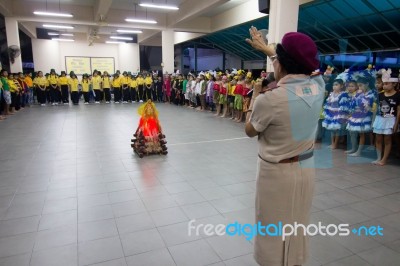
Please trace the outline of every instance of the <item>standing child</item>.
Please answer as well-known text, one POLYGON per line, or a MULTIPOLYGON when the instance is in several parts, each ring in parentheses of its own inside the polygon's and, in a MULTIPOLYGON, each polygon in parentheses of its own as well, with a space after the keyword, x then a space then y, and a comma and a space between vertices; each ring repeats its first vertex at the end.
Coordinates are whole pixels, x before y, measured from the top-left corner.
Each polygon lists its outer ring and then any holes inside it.
POLYGON ((58 85, 61 90, 61 95, 63 104, 67 105, 68 103, 69 105, 68 85, 69 81, 67 77, 66 78, 66 73, 65 71, 61 71, 61 75, 58 79, 58 85))
POLYGON ((95 98, 95 102, 96 104, 100 104, 100 102, 103 97, 102 97, 101 84, 102 79, 100 75, 101 74, 99 71, 95 70, 93 71, 93 75, 91 79, 91 83, 92 89, 94 93, 95 98))
POLYGON ((113 75, 112 88, 113 86, 114 96, 114 103, 120 103, 121 97, 121 81, 118 73, 116 73, 113 75))
POLYGON ((165 101, 166 103, 170 103, 171 91, 171 82, 170 75, 166 74, 164 77, 164 84, 163 88, 165 97, 165 101))
MULTIPOLYGON (((254 87, 254 82, 252 78, 252 73, 250 72, 248 72, 246 76, 245 83, 243 91, 243 113, 247 113, 249 110, 249 109, 251 98, 249 95, 249 93, 253 91, 254 87)), ((238 121, 241 122, 242 120, 238 121)))
POLYGON ((20 103, 21 101, 21 107, 23 108, 27 105, 29 105, 29 99, 28 101, 29 95, 29 89, 25 81, 25 77, 23 73, 21 72, 19 72, 18 75, 18 82, 21 88, 21 98, 20 103))
POLYGON ((371 163, 382 166, 386 164, 388 158, 392 147, 392 135, 398 132, 400 116, 400 93, 396 91, 396 86, 398 85, 399 79, 391 76, 391 69, 386 70, 382 71, 383 93, 379 93, 379 109, 377 115, 373 124, 373 132, 376 133, 376 143, 377 159, 371 163), (383 144, 384 142, 384 146, 383 157, 382 156, 383 144))
MULTIPOLYGON (((358 89, 357 84, 354 80, 351 80, 346 82, 346 92, 342 94, 340 98, 339 99, 340 110, 347 116, 347 119, 349 119, 351 115, 351 107, 358 89)), ((353 132, 349 132, 350 138, 350 149, 345 151, 346 154, 350 154, 355 152, 357 149, 357 143, 356 145, 358 134, 353 132)), ((346 128, 347 130, 347 126, 346 124, 346 128)))
POLYGON ((238 79, 237 84, 236 84, 234 93, 235 95, 234 104, 234 108, 236 115, 234 121, 238 122, 242 121, 243 115, 243 96, 244 84, 243 75, 238 75, 238 79))
POLYGON ((14 82, 14 75, 11 73, 9 73, 8 76, 8 82, 7 80, 10 89, 11 95, 11 99, 10 112, 13 113, 14 113, 20 109, 20 100, 19 93, 20 93, 18 85, 14 82))
POLYGON ((74 106, 79 104, 79 93, 78 89, 79 81, 74 73, 71 74, 73 75, 70 75, 69 83, 68 83, 71 96, 71 100, 74 106))
POLYGON ((122 99, 123 99, 122 103, 128 103, 130 91, 129 86, 130 81, 128 75, 129 74, 125 71, 124 71, 121 78, 121 83, 122 99))
POLYGON ((156 93, 156 98, 157 102, 163 102, 163 84, 162 77, 160 76, 158 76, 157 79, 154 84, 155 89, 156 93))
POLYGON ((130 81, 130 91, 131 102, 134 103, 137 101, 139 101, 138 98, 137 93, 137 89, 138 85, 136 80, 136 76, 134 74, 132 78, 130 81))
POLYGON ((43 76, 43 72, 42 71, 38 71, 37 73, 38 75, 34 80, 33 82, 36 87, 36 89, 38 101, 41 105, 41 106, 45 106, 46 104, 46 95, 47 81, 46 77, 43 76))
POLYGON ((104 93, 105 97, 106 104, 109 104, 111 100, 111 85, 110 76, 107 71, 104 71, 103 74, 102 78, 101 87, 104 93))
MULTIPOLYGON (((83 74, 82 79, 81 85, 82 87, 82 91, 84 98, 84 104, 87 105, 89 104, 89 85, 88 74, 83 74)), ((72 96, 71 97, 72 99, 72 96)))
POLYGON ((324 115, 324 119, 322 123, 322 127, 326 128, 327 130, 331 131, 331 149, 335 149, 338 147, 340 132, 345 124, 347 118, 344 112, 340 110, 340 106, 339 101, 343 92, 343 81, 339 79, 333 81, 333 91, 329 95, 324 106, 324 110, 323 115, 324 115))
MULTIPOLYGON (((365 144, 365 135, 372 130, 372 107, 375 100, 375 95, 369 87, 369 79, 364 77, 357 78, 357 84, 358 90, 351 104, 351 108, 352 112, 348 122, 347 129, 351 134, 359 134, 360 138, 358 148, 355 152, 349 154, 349 156, 360 156, 363 148, 365 144)), ((353 148, 357 145, 353 145, 353 148)))
POLYGON ((215 80, 213 88, 213 102, 216 107, 216 112, 215 116, 219 116, 221 112, 221 106, 219 103, 220 92, 221 84, 221 74, 220 72, 215 74, 215 80))
POLYGON ((1 81, 2 85, 4 102, 5 102, 4 107, 4 115, 6 116, 14 113, 10 113, 11 97, 10 87, 8 83, 8 73, 6 70, 2 69, 1 72, 1 81))
POLYGON ((208 79, 207 84, 206 98, 206 102, 209 107, 211 112, 214 111, 213 94, 213 90, 215 79, 209 72, 207 75, 208 79))
POLYGON ((29 90, 28 97, 28 105, 30 105, 34 103, 34 97, 33 86, 32 73, 26 73, 25 76, 24 80, 28 87, 28 92, 29 90))
POLYGON ((226 117, 227 113, 227 102, 228 86, 227 82, 228 82, 227 76, 224 75, 222 78, 222 82, 220 87, 219 96, 219 104, 222 105, 223 105, 223 114, 219 117, 226 117))

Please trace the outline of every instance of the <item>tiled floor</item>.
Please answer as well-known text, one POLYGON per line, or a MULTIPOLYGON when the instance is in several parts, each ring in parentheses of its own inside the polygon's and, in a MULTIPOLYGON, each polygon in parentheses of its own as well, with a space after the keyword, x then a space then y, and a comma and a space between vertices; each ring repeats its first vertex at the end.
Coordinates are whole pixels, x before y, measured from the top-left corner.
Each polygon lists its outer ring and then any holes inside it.
MULTIPOLYGON (((257 140, 245 138, 243 125, 205 113, 171 105, 159 104, 160 119, 167 137, 169 152, 168 156, 153 156, 140 159, 130 149, 130 139, 138 123, 137 105, 112 105, 43 107, 31 107, 0 123, 0 265, 138 265, 256 265, 252 257, 253 244, 243 237, 188 235, 188 221, 195 218, 198 223, 224 224, 235 221, 253 224, 257 140)), ((314 236, 311 242, 311 258, 307 266, 324 265, 334 266, 400 265, 400 168, 397 164, 379 168, 368 163, 369 159, 347 161, 342 151, 327 152, 315 159, 327 168, 318 170, 312 213, 312 222, 335 223, 345 222, 354 225, 380 225, 384 227, 384 237, 338 237, 314 236), (333 168, 326 163, 333 158, 333 168)))

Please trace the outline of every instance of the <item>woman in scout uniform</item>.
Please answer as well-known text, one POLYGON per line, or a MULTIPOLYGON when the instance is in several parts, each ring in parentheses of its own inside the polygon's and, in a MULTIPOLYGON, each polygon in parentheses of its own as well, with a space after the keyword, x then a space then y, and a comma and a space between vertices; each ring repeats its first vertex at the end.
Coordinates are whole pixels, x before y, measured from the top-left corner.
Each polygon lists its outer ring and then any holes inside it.
POLYGON ((40 106, 45 106, 46 102, 46 95, 47 81, 46 77, 43 76, 43 72, 42 71, 38 71, 38 76, 34 78, 33 83, 35 85, 37 94, 38 102, 42 105, 40 106))
POLYGON ((116 103, 120 103, 121 97, 121 81, 118 73, 116 73, 113 75, 112 88, 113 86, 114 96, 114 102, 116 103))
POLYGON ((146 77, 144 81, 145 86, 146 90, 146 92, 145 94, 146 100, 152 100, 152 90, 153 80, 150 73, 147 73, 146 77))
POLYGON ((102 99, 101 82, 102 80, 100 76, 98 71, 94 69, 92 78, 91 80, 92 88, 94 92, 95 96, 95 103, 98 104, 99 104, 101 99, 102 99))
POLYGON ((297 226, 297 232, 285 237, 275 237, 268 234, 257 234, 254 240, 254 257, 258 264, 266 266, 275 265, 286 266, 305 265, 309 256, 309 237, 302 228, 309 226, 311 207, 315 184, 315 172, 313 156, 313 151, 320 112, 325 97, 325 85, 321 75, 311 76, 312 72, 319 66, 317 46, 312 39, 303 33, 293 32, 286 33, 279 44, 275 45, 266 43, 262 33, 252 26, 250 32, 251 39, 245 39, 254 48, 262 52, 271 59, 278 87, 257 96, 250 118, 245 127, 246 134, 250 137, 257 137, 259 147, 258 152, 256 187, 256 222, 263 225, 276 224, 300 224, 305 226, 297 226))
POLYGON ((109 104, 111 100, 111 94, 110 89, 111 91, 111 85, 110 76, 107 71, 104 71, 103 74, 101 83, 101 87, 104 93, 105 97, 106 104, 109 104))
POLYGON ((89 104, 89 87, 90 83, 88 79, 88 74, 84 73, 86 74, 83 74, 81 83, 83 96, 84 96, 84 104, 87 105, 89 104))
POLYGON ((69 88, 69 90, 71 94, 71 100, 74 105, 78 105, 79 103, 79 92, 78 90, 79 80, 78 80, 76 75, 72 72, 70 75, 71 78, 70 78, 68 82, 69 88))
POLYGON ((136 103, 134 102, 138 101, 137 93, 137 89, 138 85, 137 86, 136 76, 135 77, 134 75, 130 81, 129 88, 130 86, 130 95, 132 103, 136 103))
POLYGON ((143 76, 140 72, 136 80, 138 85, 138 90, 139 102, 143 102, 144 94, 144 81, 143 76))
POLYGON ((58 77, 54 69, 51 69, 50 73, 48 77, 49 89, 50 97, 50 101, 52 104, 53 105, 58 105, 61 99, 59 97, 61 93, 60 93, 58 85, 58 77))
POLYGON ((129 87, 130 79, 129 81, 128 73, 125 71, 124 71, 121 78, 121 86, 123 102, 121 103, 128 103, 129 97, 129 91, 130 93, 129 87))
POLYGON ((65 71, 61 71, 61 75, 58 79, 58 84, 61 89, 62 100, 64 104, 68 104, 69 103, 68 86, 68 78, 65 71))

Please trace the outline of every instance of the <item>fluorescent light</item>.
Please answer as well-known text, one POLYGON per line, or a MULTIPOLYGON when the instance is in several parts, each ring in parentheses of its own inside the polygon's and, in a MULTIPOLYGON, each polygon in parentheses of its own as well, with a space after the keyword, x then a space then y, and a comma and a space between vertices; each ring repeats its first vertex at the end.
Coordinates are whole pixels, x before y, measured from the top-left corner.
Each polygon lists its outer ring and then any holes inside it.
POLYGON ((67 29, 71 29, 75 28, 73 26, 57 25, 47 24, 43 24, 43 27, 50 28, 56 28, 67 29))
POLYGON ((153 20, 136 19, 135 19, 128 18, 124 20, 127 22, 131 22, 142 23, 154 24, 157 24, 157 21, 153 20))
POLYGON ((179 10, 179 8, 175 6, 165 5, 160 5, 149 3, 143 3, 139 4, 139 6, 153 8, 164 9, 175 10, 179 10))
POLYGON ((71 33, 63 33, 60 35, 65 36, 75 36, 71 33))
POLYGON ((52 38, 52 40, 61 41, 74 42, 74 40, 72 39, 58 38, 52 38))
POLYGON ((48 32, 48 35, 53 36, 58 36, 59 34, 60 33, 52 32, 48 32))
POLYGON ((118 29, 117 32, 122 33, 142 33, 142 31, 140 30, 122 30, 118 29))
POLYGON ((34 11, 33 13, 36 15, 49 16, 66 17, 73 17, 73 15, 72 14, 64 13, 49 12, 39 11, 34 11))
POLYGON ((117 44, 124 43, 126 42, 116 41, 106 41, 107 44, 117 44))
POLYGON ((132 41, 134 39, 131 37, 127 37, 115 36, 111 36, 110 39, 117 39, 124 40, 128 40, 132 41))

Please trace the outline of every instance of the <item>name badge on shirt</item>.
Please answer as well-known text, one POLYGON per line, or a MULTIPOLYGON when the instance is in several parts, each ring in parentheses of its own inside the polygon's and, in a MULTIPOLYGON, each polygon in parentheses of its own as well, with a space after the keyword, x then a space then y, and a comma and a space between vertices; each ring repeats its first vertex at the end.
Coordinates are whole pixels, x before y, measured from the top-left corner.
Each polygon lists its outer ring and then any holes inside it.
POLYGON ((297 96, 301 97, 314 96, 319 94, 319 92, 316 84, 306 84, 308 85, 300 86, 296 86, 296 88, 295 92, 297 96))

